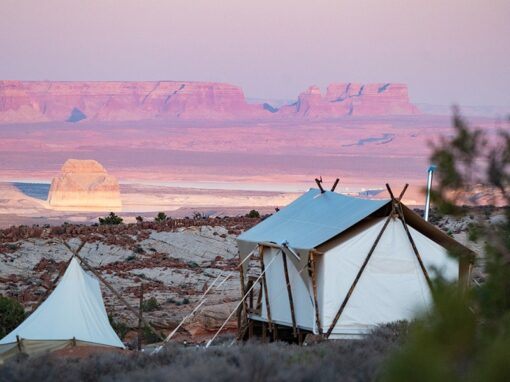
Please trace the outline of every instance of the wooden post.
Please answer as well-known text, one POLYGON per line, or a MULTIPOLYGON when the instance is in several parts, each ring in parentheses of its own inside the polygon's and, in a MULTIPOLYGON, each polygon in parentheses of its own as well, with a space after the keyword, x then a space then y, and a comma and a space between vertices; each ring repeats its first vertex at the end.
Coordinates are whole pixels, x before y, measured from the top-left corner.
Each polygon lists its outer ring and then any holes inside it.
POLYGON ((292 322, 293 330, 293 336, 296 338, 298 334, 297 331, 297 327, 295 314, 294 305, 291 286, 290 283, 290 278, 288 272, 287 255, 283 249, 282 251, 282 257, 284 268, 285 279, 286 281, 287 291, 289 302, 292 322))
MULTIPOLYGON (((94 268, 89 265, 87 261, 76 253, 75 255, 89 271, 95 275, 114 295, 120 300, 135 317, 139 317, 138 313, 111 285, 111 284, 106 281, 99 272, 97 272, 94 268)), ((151 329, 158 337, 159 339, 164 340, 164 338, 150 323, 143 319, 142 321, 144 325, 151 329)), ((63 243, 69 248, 66 242, 63 243)))
POLYGON ((142 346, 142 341, 143 329, 142 325, 143 317, 143 304, 144 294, 143 283, 141 283, 140 286, 140 292, 139 307, 138 328, 138 333, 137 350, 141 352, 142 346))
POLYGON ((401 206, 399 205, 398 209, 398 213, 401 219, 400 219, 406 232, 408 238, 410 242, 413 249, 413 251, 419 263, 421 269, 426 279, 428 285, 431 290, 432 290, 433 286, 428 273, 425 267, 421 257, 419 253, 415 243, 407 226, 401 206))
POLYGON ((336 178, 336 179, 331 189, 331 192, 334 192, 339 182, 339 178, 336 178))
POLYGON ((18 351, 21 353, 23 352, 22 347, 22 341, 19 336, 20 335, 16 335, 16 339, 18 351))
POLYGON ((263 276, 262 279, 262 284, 264 292, 266 305, 266 310, 268 321, 269 331, 272 331, 273 328, 271 316, 269 299, 265 271, 265 267, 263 259, 264 246, 260 244, 259 249, 259 256, 261 267, 261 271, 263 276))
POLYGON ((245 280, 244 267, 241 263, 239 267, 240 275, 241 291, 242 295, 241 298, 244 299, 242 303, 242 307, 240 311, 239 310, 238 323, 238 337, 242 336, 241 335, 243 324, 243 312, 247 323, 248 315, 248 311, 246 297, 245 299, 246 289, 245 280))
POLYGON ((316 278, 316 267, 314 255, 314 251, 309 251, 309 274, 311 278, 312 282, 313 295, 315 308, 316 323, 318 328, 319 336, 323 334, 321 322, 320 317, 320 308, 318 302, 318 298, 316 278))
POLYGON ((325 192, 325 191, 322 186, 322 179, 320 180, 317 178, 315 178, 315 181, 319 188, 322 194, 323 193, 325 192))
POLYGON ((331 324, 326 334, 326 338, 329 338, 340 317, 346 306, 356 286, 374 251, 391 219, 393 214, 391 213, 387 218, 383 226, 371 248, 361 267, 356 276, 351 286, 331 324))

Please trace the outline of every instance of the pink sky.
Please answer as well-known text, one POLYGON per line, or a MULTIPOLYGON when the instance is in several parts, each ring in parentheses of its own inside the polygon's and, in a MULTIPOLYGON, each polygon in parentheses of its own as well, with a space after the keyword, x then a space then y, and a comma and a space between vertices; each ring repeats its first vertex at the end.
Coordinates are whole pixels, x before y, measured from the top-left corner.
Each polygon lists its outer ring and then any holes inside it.
POLYGON ((324 87, 331 82, 403 82, 409 84, 412 101, 438 104, 487 105, 510 106, 510 1, 506 0, 271 0, 0 0, 0 79, 69 80, 206 80, 227 82, 242 86, 248 97, 293 98, 312 83, 324 87))

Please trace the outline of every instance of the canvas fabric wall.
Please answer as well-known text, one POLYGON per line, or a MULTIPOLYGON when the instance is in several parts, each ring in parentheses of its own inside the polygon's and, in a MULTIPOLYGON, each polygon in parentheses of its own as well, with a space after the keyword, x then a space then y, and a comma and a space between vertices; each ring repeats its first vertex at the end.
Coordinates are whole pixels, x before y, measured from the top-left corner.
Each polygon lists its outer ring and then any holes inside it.
MULTIPOLYGON (((417 313, 430 306, 431 297, 428 285, 404 228, 401 219, 391 219, 356 286, 330 338, 358 336, 365 333, 377 325, 395 321, 412 319, 417 313)), ((340 240, 328 250, 318 260, 318 287, 320 314, 324 332, 328 330, 356 276, 383 226, 386 218, 373 220, 371 225, 344 241, 340 240)), ((432 277, 435 271, 440 271, 443 277, 451 282, 458 279, 458 261, 450 257, 445 249, 411 227, 408 227, 428 273, 432 277)))
POLYGON ((17 346, 17 336, 25 341, 27 352, 44 348, 50 350, 74 339, 82 343, 86 343, 123 348, 123 344, 110 325, 101 294, 99 281, 84 272, 74 257, 58 285, 48 298, 24 321, 15 329, 0 341, 0 358, 4 358, 6 354, 12 351, 13 346, 17 346))

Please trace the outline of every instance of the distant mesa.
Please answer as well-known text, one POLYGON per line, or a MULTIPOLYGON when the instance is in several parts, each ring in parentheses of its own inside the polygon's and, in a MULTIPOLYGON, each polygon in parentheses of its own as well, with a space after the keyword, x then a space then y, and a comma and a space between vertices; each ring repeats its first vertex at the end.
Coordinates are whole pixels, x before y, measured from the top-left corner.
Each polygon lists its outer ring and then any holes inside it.
POLYGON ((406 84, 381 83, 371 84, 349 83, 338 83, 329 85, 324 96, 318 87, 313 86, 299 95, 297 102, 277 108, 269 103, 253 104, 248 103, 241 88, 230 84, 210 82, 166 81, 80 81, 70 82, 48 81, 6 81, 0 81, 0 123, 17 123, 59 121, 77 122, 85 119, 95 121, 131 121, 157 119, 220 120, 267 119, 292 117, 305 118, 335 118, 347 116, 398 115, 410 115, 418 113, 418 108, 410 103, 406 84))
POLYGON ((114 176, 108 175, 104 167, 98 162, 94 160, 85 160, 69 159, 64 164, 59 175, 53 178, 49 192, 48 201, 50 208, 65 211, 120 211, 122 206, 121 202, 119 185, 117 180, 114 176))
POLYGON ((296 103, 280 108, 280 112, 310 118, 331 118, 343 116, 366 116, 389 115, 411 115, 420 113, 418 108, 409 101, 407 85, 403 84, 379 83, 371 84, 349 83, 330 84, 324 97, 317 86, 312 86, 307 90, 300 94, 296 103))

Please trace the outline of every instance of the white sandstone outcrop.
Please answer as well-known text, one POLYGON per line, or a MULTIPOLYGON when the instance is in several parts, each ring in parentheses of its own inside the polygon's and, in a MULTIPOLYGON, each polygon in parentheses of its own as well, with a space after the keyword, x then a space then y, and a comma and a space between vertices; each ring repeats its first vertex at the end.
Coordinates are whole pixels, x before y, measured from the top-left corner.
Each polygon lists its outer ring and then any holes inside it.
POLYGON ((120 211, 122 205, 121 202, 119 185, 117 179, 113 176, 109 175, 103 166, 95 160, 82 160, 70 159, 65 162, 58 177, 53 178, 48 197, 49 207, 53 209, 75 211, 120 211))

